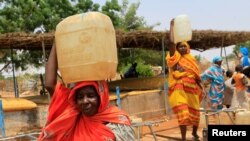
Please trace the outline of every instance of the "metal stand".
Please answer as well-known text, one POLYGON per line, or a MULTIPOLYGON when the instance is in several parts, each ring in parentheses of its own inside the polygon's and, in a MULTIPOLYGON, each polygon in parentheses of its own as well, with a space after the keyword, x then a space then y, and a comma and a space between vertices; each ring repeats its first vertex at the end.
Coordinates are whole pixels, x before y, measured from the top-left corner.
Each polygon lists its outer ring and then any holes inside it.
MULTIPOLYGON (((200 109, 201 112, 205 112, 206 114, 205 115, 206 123, 206 127, 208 127, 209 122, 208 118, 210 117, 208 116, 215 115, 218 117, 219 117, 219 113, 223 112, 227 112, 226 113, 230 119, 230 120, 234 125, 235 123, 232 117, 229 113, 232 112, 240 111, 235 108, 228 108, 226 109, 218 110, 204 109, 200 109), (209 115, 209 112, 213 112, 211 113, 209 115)), ((220 121, 219 119, 219 123, 220 125, 220 121)))
POLYGON ((205 112, 206 128, 203 128, 202 135, 203 133, 203 141, 207 141, 207 137, 208 137, 207 135, 209 120, 208 118, 210 117, 208 116, 215 115, 217 116, 219 120, 219 124, 220 124, 220 120, 219 115, 220 117, 219 113, 223 112, 227 112, 226 113, 233 125, 235 125, 235 122, 233 118, 229 113, 231 112, 242 111, 242 109, 232 108, 228 108, 226 109, 218 110, 204 109, 200 109, 201 112, 205 112), (208 113, 211 112, 213 113, 208 113))
POLYGON ((138 133, 137 131, 138 136, 137 137, 137 141, 140 141, 140 129, 139 128, 143 126, 148 126, 152 135, 153 135, 155 141, 158 141, 156 137, 156 135, 152 127, 152 126, 165 121, 166 120, 158 120, 156 121, 152 121, 138 122, 132 123, 132 126, 137 128, 138 133))
POLYGON ((29 138, 30 140, 31 141, 37 141, 37 135, 38 137, 40 133, 36 132, 34 133, 22 134, 10 137, 2 138, 0 140, 1 141, 14 139, 18 140, 18 137, 21 141, 21 138, 27 138, 25 139, 29 138))
POLYGON ((117 98, 116 103, 119 109, 120 108, 121 110, 121 101, 120 94, 120 90, 119 86, 116 86, 116 94, 117 98))

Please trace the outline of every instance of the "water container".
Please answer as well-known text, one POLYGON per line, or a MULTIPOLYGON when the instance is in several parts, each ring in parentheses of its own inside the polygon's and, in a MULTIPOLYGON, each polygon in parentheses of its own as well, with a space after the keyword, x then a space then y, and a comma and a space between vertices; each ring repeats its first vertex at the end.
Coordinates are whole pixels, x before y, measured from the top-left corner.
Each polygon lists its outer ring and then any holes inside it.
POLYGON ((190 21, 187 15, 180 15, 176 17, 174 21, 174 42, 176 43, 184 41, 188 41, 191 40, 192 36, 192 32, 191 25, 190 21))
POLYGON ((81 81, 96 80, 102 80, 109 79, 115 77, 117 68, 118 61, 117 56, 117 51, 115 31, 112 22, 109 17, 101 13, 97 12, 90 12, 83 14, 79 14, 68 17, 59 23, 56 27, 55 37, 57 54, 58 60, 58 64, 59 70, 65 83, 69 83, 81 81))
POLYGON ((250 123, 250 111, 248 110, 244 111, 240 111, 236 113, 235 120, 236 124, 242 124, 249 125, 250 123))
POLYGON ((204 128, 208 127, 207 126, 206 119, 206 114, 202 112, 200 114, 200 118, 199 127, 204 128))
POLYGON ((228 125, 232 125, 234 121, 231 120, 230 117, 233 119, 233 117, 234 117, 232 112, 225 113, 227 112, 220 112, 222 113, 218 113, 218 117, 217 115, 215 119, 215 124, 228 125))

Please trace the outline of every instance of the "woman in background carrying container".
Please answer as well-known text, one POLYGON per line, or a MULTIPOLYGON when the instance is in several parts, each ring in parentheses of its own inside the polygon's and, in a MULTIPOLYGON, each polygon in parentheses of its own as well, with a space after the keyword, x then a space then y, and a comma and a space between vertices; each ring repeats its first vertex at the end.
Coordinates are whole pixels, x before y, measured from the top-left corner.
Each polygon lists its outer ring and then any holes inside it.
MULTIPOLYGON (((108 86, 106 81, 98 79, 97 81, 90 80, 71 83, 70 87, 66 87, 64 83, 57 81, 57 72, 58 68, 57 51, 58 47, 54 44, 51 50, 50 55, 48 61, 46 65, 45 80, 45 86, 52 98, 49 108, 47 120, 45 127, 43 128, 38 140, 39 141, 79 141, 83 140, 90 141, 134 141, 134 132, 131 126, 131 122, 127 114, 115 106, 109 106, 109 95, 108 86)), ((91 13, 95 18, 103 14, 91 13)), ((86 56, 80 56, 82 60, 86 59, 86 56)), ((100 36, 104 38, 106 37, 99 34, 95 36, 100 36)), ((82 75, 91 75, 87 73, 82 75)), ((72 75, 80 75, 76 73, 72 75)), ((73 65, 74 68, 77 65, 73 65)), ((82 19, 82 17, 77 19, 82 19)), ((105 67, 102 69, 106 69, 105 67)))
POLYGON ((174 37, 174 32, 178 32, 174 29, 176 19, 172 19, 170 25, 170 41, 169 52, 166 57, 166 60, 169 70, 168 84, 169 86, 168 92, 169 96, 169 102, 171 106, 173 111, 177 116, 180 129, 181 133, 182 141, 186 141, 186 134, 188 125, 193 125, 192 135, 194 140, 199 140, 199 137, 197 133, 200 117, 200 104, 202 97, 202 89, 200 83, 201 80, 200 75, 200 71, 199 67, 196 62, 195 58, 190 54, 190 48, 187 42, 184 42, 189 39, 180 40, 174 37))

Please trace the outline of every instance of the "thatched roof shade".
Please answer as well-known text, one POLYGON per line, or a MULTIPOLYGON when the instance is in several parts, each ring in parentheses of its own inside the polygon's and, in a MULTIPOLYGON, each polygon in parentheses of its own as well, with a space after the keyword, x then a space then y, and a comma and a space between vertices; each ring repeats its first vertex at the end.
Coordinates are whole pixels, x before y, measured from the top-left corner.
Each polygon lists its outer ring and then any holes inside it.
MULTIPOLYGON (((222 31, 204 30, 200 31, 194 30, 193 35, 192 41, 189 42, 192 49, 203 51, 215 47, 228 46, 244 42, 250 40, 250 32, 238 32, 222 31)), ((169 42, 168 38, 168 32, 142 31, 126 32, 116 31, 117 47, 120 48, 143 48, 157 50, 162 50, 162 40, 164 37, 164 46, 166 51, 169 42)), ((42 49, 42 43, 46 49, 50 49, 52 45, 54 38, 54 33, 52 32, 50 33, 39 34, 17 33, 9 33, 0 35, 0 49, 11 49, 9 48, 17 49, 40 50, 42 49)))
POLYGON ((217 31, 209 30, 205 30, 203 31, 193 31, 193 38, 190 42, 191 47, 198 50, 205 50, 209 49, 213 47, 219 47, 223 46, 223 47, 237 44, 247 42, 245 41, 250 41, 250 32, 243 32, 237 31, 233 32, 227 31, 217 31))
POLYGON ((44 46, 46 49, 50 49, 52 46, 54 38, 54 33, 32 34, 34 33, 29 34, 27 33, 8 33, 0 35, 0 49, 11 49, 9 48, 18 49, 36 50, 41 50, 42 48, 42 44, 44 44, 44 46))
MULTIPOLYGON (((232 45, 245 42, 250 40, 250 32, 238 32, 222 31, 204 30, 200 31, 194 30, 193 33, 192 39, 189 43, 192 49, 193 49, 201 51, 207 50, 211 48, 232 45)), ((162 50, 162 38, 165 38, 164 42, 165 48, 169 43, 169 36, 168 32, 152 32, 134 31, 136 32, 122 33, 117 33, 117 43, 119 47, 125 47, 129 48, 134 47, 141 48, 145 48, 157 50, 162 50)))

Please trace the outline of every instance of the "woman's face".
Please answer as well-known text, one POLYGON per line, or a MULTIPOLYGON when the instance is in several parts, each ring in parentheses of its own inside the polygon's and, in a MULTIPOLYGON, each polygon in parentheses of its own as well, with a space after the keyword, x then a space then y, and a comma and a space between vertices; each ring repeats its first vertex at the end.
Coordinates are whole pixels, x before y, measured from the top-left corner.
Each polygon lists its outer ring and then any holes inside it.
POLYGON ((219 66, 223 65, 222 64, 222 60, 219 60, 214 63, 217 64, 219 66))
POLYGON ((87 116, 91 116, 95 115, 98 111, 98 110, 100 103, 100 98, 97 92, 93 86, 85 86, 87 87, 80 88, 77 90, 76 91, 76 103, 79 110, 80 111, 85 115, 87 116))
POLYGON ((177 46, 177 51, 182 55, 188 54, 187 53, 187 46, 184 44, 182 43, 177 46))

